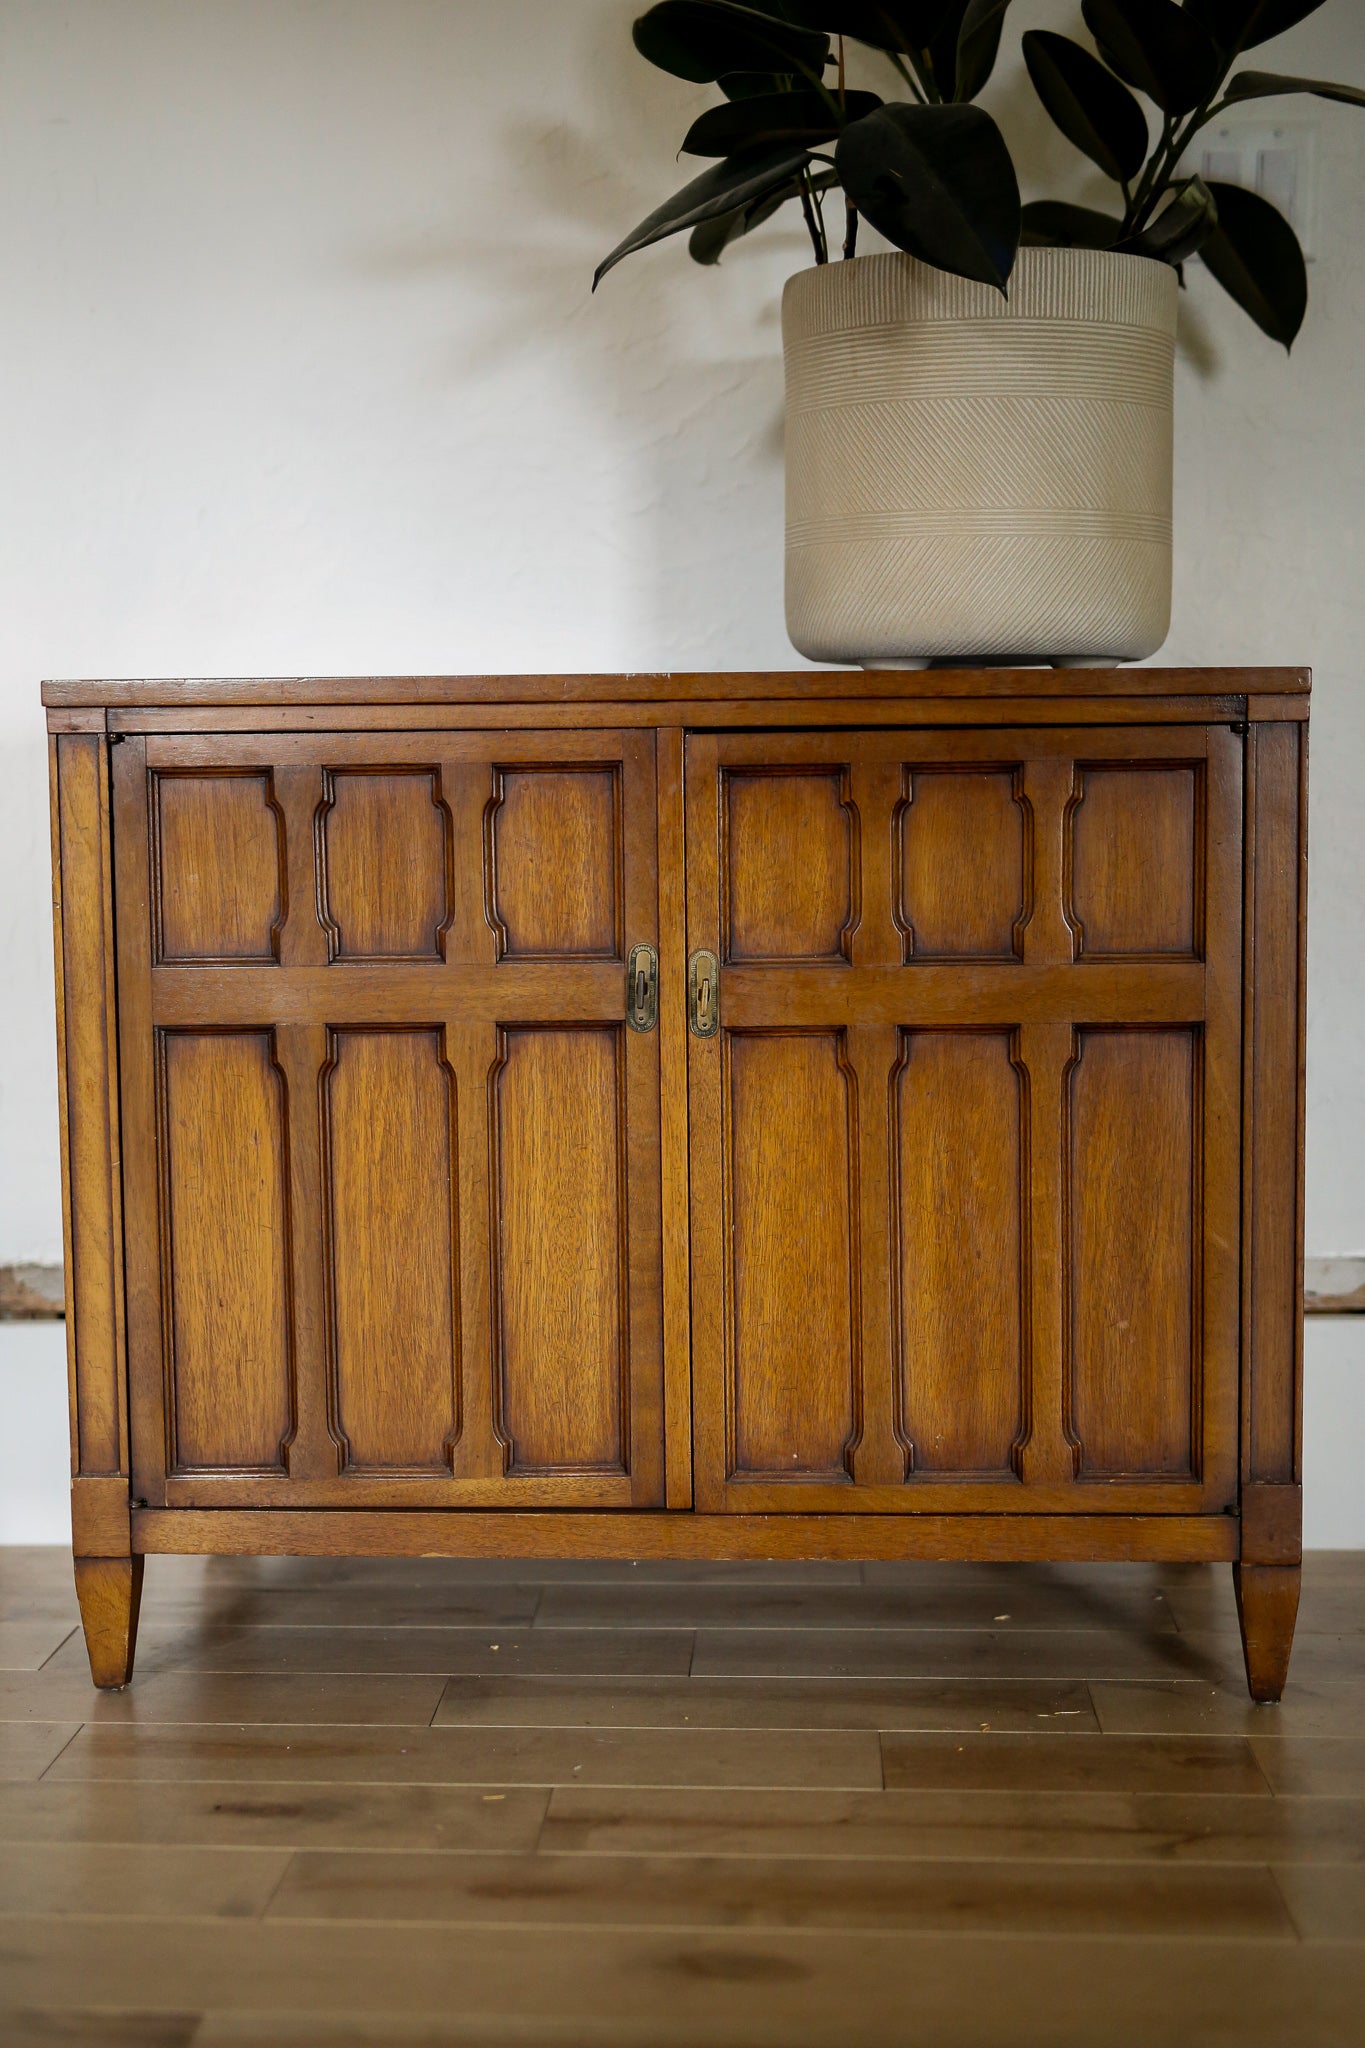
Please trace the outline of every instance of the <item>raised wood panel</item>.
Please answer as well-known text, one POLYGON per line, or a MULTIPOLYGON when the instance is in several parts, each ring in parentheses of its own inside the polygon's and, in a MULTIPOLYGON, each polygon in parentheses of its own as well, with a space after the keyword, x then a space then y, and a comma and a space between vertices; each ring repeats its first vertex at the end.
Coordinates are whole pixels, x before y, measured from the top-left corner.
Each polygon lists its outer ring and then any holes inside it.
POLYGON ((154 905, 156 958, 170 962, 270 961, 277 958, 284 900, 284 826, 269 772, 240 771, 223 773, 159 774, 154 779, 154 905))
POLYGON ((629 1466, 628 1347, 625 1291, 625 1163, 623 1029, 613 1026, 575 1029, 514 1029, 503 1033, 501 1062, 495 1077, 495 1215, 498 1423, 513 1473, 622 1472, 629 1466))
POLYGON ((1025 1084, 1010 1032, 902 1032, 901 1056, 894 1082, 895 1227, 900 1421, 914 1474, 1009 1477, 1025 1414, 1025 1084))
POLYGON ((722 897, 724 908, 723 953, 728 960, 814 960, 832 962, 847 959, 858 891, 857 840, 846 770, 836 766, 813 774, 774 768, 725 774, 723 785, 722 897))
POLYGON ((618 769, 586 765, 572 768, 508 767, 498 771, 489 827, 487 859, 489 916, 503 957, 616 957, 622 952, 622 828, 618 769))
POLYGON ((346 1030, 330 1034, 330 1069, 324 1080, 327 1240, 331 1301, 334 1423, 348 1471, 375 1473, 437 1473, 447 1468, 460 1423, 455 1180, 457 1106, 454 1077, 444 1060, 441 1032, 435 1028, 384 1031, 346 1030))
POLYGON ((1202 1046, 1194 1029, 1078 1032, 1076 1061, 1069 1075, 1068 1289, 1070 1301, 1071 1429, 1077 1442, 1080 1477, 1190 1475, 1196 1463, 1198 1216, 1198 1164, 1202 1046))
POLYGON ((854 1085, 840 1033, 731 1033, 726 1040, 725 1234, 728 1246, 729 1468, 735 1477, 846 1480, 860 1418, 856 1299, 856 1135, 854 1085))
POLYGON ((287 1176, 284 1088, 268 1031, 161 1034, 159 1107, 170 1455, 175 1470, 280 1470, 292 1419, 291 1391, 287 1176))
POLYGON ((916 768, 906 770, 904 799, 898 811, 901 858, 899 920, 907 959, 1008 959, 1022 954, 1022 933, 1028 910, 1030 837, 1018 768, 916 768))
POLYGON ((439 771, 429 768, 368 769, 330 769, 325 776, 319 843, 321 905, 332 959, 441 959, 453 899, 451 818, 443 798, 439 771))
POLYGON ((1079 957, 1149 956, 1190 957, 1202 950, 1202 834, 1200 828, 1200 769, 1198 764, 1086 766, 1078 771, 1075 803, 1070 818, 1069 913, 1077 932, 1079 957))

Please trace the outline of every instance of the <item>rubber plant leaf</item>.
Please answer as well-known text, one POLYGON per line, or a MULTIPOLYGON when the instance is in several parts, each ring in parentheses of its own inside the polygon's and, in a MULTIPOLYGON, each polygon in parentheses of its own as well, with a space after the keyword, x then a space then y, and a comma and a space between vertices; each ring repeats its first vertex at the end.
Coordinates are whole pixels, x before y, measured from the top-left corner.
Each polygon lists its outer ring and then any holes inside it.
POLYGON ((975 107, 895 103, 873 112, 846 128, 835 147, 836 168, 848 198, 881 234, 898 248, 942 270, 1004 290, 1015 262, 1021 227, 1021 203, 1013 163, 1001 133, 989 116, 975 107))
POLYGON ((1067 138, 1115 181, 1125 185, 1135 178, 1145 162, 1150 142, 1147 120, 1137 100, 1093 55, 1069 38, 1048 31, 1030 31, 1023 38, 1024 57, 1033 83, 1049 115, 1067 138))
POLYGON ((1123 220, 1096 210, 1065 202, 1036 201, 1024 206, 1022 213, 1022 240, 1026 245, 1102 249, 1113 249, 1119 241, 1123 230, 1123 220))
POLYGON ((785 146, 733 157, 707 169, 648 216, 606 257, 593 276, 594 291, 605 275, 626 256, 677 233, 762 199, 792 181, 810 160, 804 147, 785 146))
POLYGON ((1105 60, 1129 85, 1136 87, 1168 114, 1186 114, 1202 104, 1213 94, 1224 69, 1216 44, 1201 23, 1170 0, 1083 0, 1082 15, 1105 60))
POLYGON ((1280 35, 1319 9, 1326 0, 1185 0, 1185 9, 1208 29, 1225 53, 1234 55, 1280 35))
POLYGON ((682 153, 705 157, 725 157, 740 151, 784 143, 811 146, 833 139, 848 122, 874 111, 883 103, 878 95, 862 91, 845 93, 843 122, 823 95, 810 91, 795 91, 739 100, 706 110, 693 124, 682 144, 682 153))
POLYGON ((1224 90, 1224 104, 1285 95, 1305 94, 1365 107, 1365 88, 1321 80, 1295 77, 1271 73, 1248 71, 1235 75, 1224 90))
POLYGON ((1213 193, 1200 177, 1192 177, 1174 188, 1167 202, 1153 218, 1143 232, 1124 244, 1125 249, 1161 260, 1177 267, 1201 250, 1218 225, 1218 212, 1213 193))
POLYGON ((717 82, 727 99, 734 100, 765 96, 794 88, 795 80, 790 74, 763 72, 729 72, 721 75, 717 82))
MULTIPOLYGON (((772 218, 786 204, 800 196, 801 184, 799 180, 794 181, 748 206, 703 222, 693 229, 688 242, 689 255, 703 267, 718 264, 726 248, 772 218)), ((833 174, 828 172, 810 180, 813 190, 824 193, 837 182, 833 174)))
POLYGON ((1236 186, 1210 181, 1210 189, 1217 208, 1218 224, 1200 250, 1205 265, 1222 286, 1268 336, 1290 348, 1303 323, 1307 305, 1308 285, 1305 261, 1294 231, 1278 210, 1256 194, 1236 186))
POLYGON ((713 82, 726 73, 755 71, 805 74, 818 78, 829 54, 829 37, 727 0, 660 0, 634 23, 633 36, 638 51, 660 69, 695 83, 713 82))
POLYGON ((963 103, 972 101, 988 82, 996 63, 1004 22, 1011 0, 970 0, 960 26, 956 55, 955 99, 963 103))

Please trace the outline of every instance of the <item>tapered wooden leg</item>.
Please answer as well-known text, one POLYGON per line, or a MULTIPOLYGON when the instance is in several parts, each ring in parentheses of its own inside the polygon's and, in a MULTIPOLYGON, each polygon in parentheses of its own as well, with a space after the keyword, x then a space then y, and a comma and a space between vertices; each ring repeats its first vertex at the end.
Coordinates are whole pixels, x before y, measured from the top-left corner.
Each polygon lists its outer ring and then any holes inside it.
POLYGON ((1249 1688, 1252 1698, 1261 1703, 1279 1702, 1286 1684, 1300 1594, 1302 1565, 1274 1566, 1235 1563, 1232 1570, 1249 1688))
POLYGON ((117 1558, 74 1558, 75 1579, 92 1679, 97 1688, 112 1689, 124 1687, 132 1678, 144 1564, 142 1555, 117 1558))

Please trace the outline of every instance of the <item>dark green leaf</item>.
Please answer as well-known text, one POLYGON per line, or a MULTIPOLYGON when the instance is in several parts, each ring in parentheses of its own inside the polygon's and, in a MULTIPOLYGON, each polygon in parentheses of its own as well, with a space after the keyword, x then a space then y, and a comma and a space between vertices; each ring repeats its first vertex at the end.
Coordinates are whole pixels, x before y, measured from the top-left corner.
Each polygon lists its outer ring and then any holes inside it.
POLYGON ((786 143, 813 146, 835 137, 848 120, 860 118, 883 104, 878 95, 866 92, 848 92, 845 99, 845 122, 841 122, 823 95, 806 90, 746 98, 706 110, 692 126, 682 144, 683 153, 705 157, 729 156, 740 150, 786 143))
POLYGON ((1210 31, 1226 54, 1232 55, 1278 36, 1319 9, 1326 0, 1185 0, 1185 8, 1210 31))
POLYGON ((1225 103, 1296 94, 1305 94, 1365 107, 1365 89, 1326 81, 1253 71, 1248 71, 1235 75, 1226 88, 1224 95, 1225 103))
POLYGON ((1004 20, 1011 0, 970 0, 961 24, 956 55, 955 99, 963 103, 973 101, 988 81, 996 63, 1004 20))
POLYGON ((809 160, 804 148, 784 147, 732 158, 709 168, 647 217, 599 266, 593 280, 594 291, 607 272, 625 256, 674 234, 763 199, 790 182, 809 160))
MULTIPOLYGON (((773 217, 782 207, 800 196, 800 180, 794 180, 761 200, 699 224, 689 238, 689 253, 695 262, 707 266, 717 264, 727 247, 773 217)), ((811 179, 812 187, 821 193, 829 189, 837 182, 831 172, 811 179)))
POLYGON ((717 83, 728 100, 740 100, 793 89, 796 82, 791 75, 762 72, 733 72, 722 74, 717 83))
POLYGON ((1259 195, 1218 181, 1210 186, 1217 207, 1219 224, 1200 250, 1207 268, 1266 334, 1290 348, 1300 329, 1306 312, 1308 286, 1306 266, 1298 240, 1286 219, 1259 195))
POLYGON ((660 69, 694 82, 713 82, 725 73, 755 71, 819 74, 829 53, 829 36, 782 21, 770 15, 723 0, 662 0, 634 23, 633 35, 637 50, 660 69))
POLYGON ((836 146, 836 164, 846 195, 878 231, 897 247, 940 269, 1004 289, 1012 269, 1019 241, 1021 208, 1017 181, 1009 152, 995 123, 979 108, 955 106, 925 106, 900 103, 886 106, 847 127, 836 146))
POLYGON ((1199 251, 1218 226, 1218 213, 1213 194, 1201 178, 1193 177, 1173 189, 1168 202, 1153 218, 1143 232, 1123 245, 1136 253, 1149 256, 1177 266, 1199 251))
POLYGON ((1064 202, 1038 201, 1024 206, 1022 216, 1022 240, 1026 245, 1102 249, 1112 249, 1118 243, 1123 227, 1122 220, 1096 210, 1064 202))
POLYGON ((1133 95, 1087 50, 1064 36, 1044 31, 1029 31, 1022 40, 1029 73, 1048 113, 1065 135, 1110 177, 1120 183, 1131 182, 1143 167, 1150 141, 1146 117, 1133 95))
POLYGON ((958 64, 958 52, 970 0, 951 0, 939 25, 928 44, 931 68, 943 100, 950 101, 954 99, 958 64))
POLYGON ((1082 14, 1104 58, 1122 78, 1145 94, 1167 113, 1185 114, 1205 102, 1212 95, 1224 68, 1216 46, 1200 23, 1171 0, 1083 0, 1082 14))

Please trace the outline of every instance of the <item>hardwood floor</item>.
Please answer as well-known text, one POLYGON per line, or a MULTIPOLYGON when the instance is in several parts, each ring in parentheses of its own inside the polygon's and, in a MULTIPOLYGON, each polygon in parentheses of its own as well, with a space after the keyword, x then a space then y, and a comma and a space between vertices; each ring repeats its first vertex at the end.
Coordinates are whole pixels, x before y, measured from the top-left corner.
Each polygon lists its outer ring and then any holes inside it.
POLYGON ((0 1550, 0 2039, 7 2048, 432 2048, 539 2043, 550 2048, 1045 2048, 1360 2047, 1365 2022, 1365 1553, 1309 1556, 1290 1689, 1279 1709, 1248 1703, 1226 1567, 738 1566, 150 1559, 136 1682, 121 1695, 91 1690, 65 1552, 0 1550))

